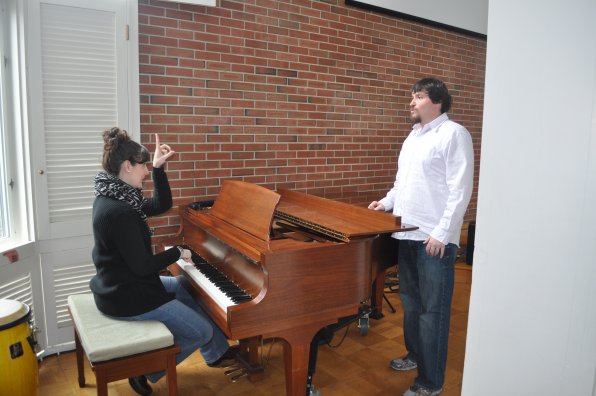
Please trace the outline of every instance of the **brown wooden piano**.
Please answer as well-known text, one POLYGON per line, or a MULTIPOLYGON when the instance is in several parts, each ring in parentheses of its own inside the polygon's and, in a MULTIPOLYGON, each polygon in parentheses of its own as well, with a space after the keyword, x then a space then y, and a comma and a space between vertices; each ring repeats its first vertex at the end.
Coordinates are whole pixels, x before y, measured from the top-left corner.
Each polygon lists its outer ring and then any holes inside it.
POLYGON ((249 372, 256 376, 260 369, 257 353, 259 339, 278 338, 283 340, 286 387, 287 396, 306 395, 310 345, 314 335, 321 329, 337 322, 339 318, 357 314, 361 305, 371 299, 374 282, 387 266, 387 261, 396 262, 385 245, 394 231, 408 231, 416 228, 402 226, 398 217, 368 209, 288 190, 272 191, 254 184, 226 179, 212 207, 207 210, 181 209, 181 226, 176 243, 188 245, 198 256, 193 256, 194 266, 181 260, 169 267, 171 273, 185 276, 186 284, 201 305, 230 340, 241 340, 242 358, 249 372), (229 290, 226 295, 221 289, 229 286, 229 290))

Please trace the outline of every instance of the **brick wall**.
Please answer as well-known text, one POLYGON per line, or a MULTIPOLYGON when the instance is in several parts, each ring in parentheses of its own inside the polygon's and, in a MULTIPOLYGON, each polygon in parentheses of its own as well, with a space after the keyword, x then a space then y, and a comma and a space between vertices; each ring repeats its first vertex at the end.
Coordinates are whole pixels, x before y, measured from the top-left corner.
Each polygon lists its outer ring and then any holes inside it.
MULTIPOLYGON (((273 189, 285 188, 359 204, 383 197, 393 183, 398 152, 411 127, 409 120, 410 86, 422 77, 435 76, 446 82, 454 98, 450 117, 468 127, 474 140, 476 156, 475 178, 477 183, 482 119, 486 45, 485 40, 346 5, 344 0, 295 0, 287 1, 257 0, 219 1, 216 8, 146 0, 139 0, 141 140, 153 148, 153 133, 159 133, 161 141, 171 145, 179 154, 166 165, 176 205, 215 197, 223 180, 233 178, 255 183, 273 189)), ((171 234, 178 226, 177 208, 166 215, 151 221, 157 235, 171 234)), ((465 220, 476 217, 476 188, 465 220)))

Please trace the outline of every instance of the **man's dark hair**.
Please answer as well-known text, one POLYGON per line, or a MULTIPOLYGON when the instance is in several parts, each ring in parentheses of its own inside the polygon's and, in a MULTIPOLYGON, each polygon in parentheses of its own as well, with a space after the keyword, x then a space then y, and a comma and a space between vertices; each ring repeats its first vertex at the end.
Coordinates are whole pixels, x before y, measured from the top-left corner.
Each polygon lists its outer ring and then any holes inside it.
POLYGON ((452 103, 452 99, 445 84, 441 80, 434 78, 423 78, 413 85, 410 93, 415 93, 423 91, 426 92, 433 103, 441 103, 441 114, 449 111, 452 103))

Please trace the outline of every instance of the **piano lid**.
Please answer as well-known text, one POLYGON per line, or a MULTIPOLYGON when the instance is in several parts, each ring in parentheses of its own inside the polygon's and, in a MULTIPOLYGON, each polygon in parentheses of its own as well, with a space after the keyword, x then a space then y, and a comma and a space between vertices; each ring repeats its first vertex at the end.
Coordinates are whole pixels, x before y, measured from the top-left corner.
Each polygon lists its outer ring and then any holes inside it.
POLYGON ((211 215, 249 233, 259 239, 265 241, 270 241, 270 232, 275 208, 280 199, 280 195, 266 188, 254 184, 236 180, 224 180, 221 190, 210 211, 211 215))
POLYGON ((345 242, 362 237, 370 236, 398 231, 406 231, 401 225, 401 219, 390 214, 327 199, 290 190, 281 189, 277 192, 282 196, 275 212, 276 217, 302 226, 345 242))

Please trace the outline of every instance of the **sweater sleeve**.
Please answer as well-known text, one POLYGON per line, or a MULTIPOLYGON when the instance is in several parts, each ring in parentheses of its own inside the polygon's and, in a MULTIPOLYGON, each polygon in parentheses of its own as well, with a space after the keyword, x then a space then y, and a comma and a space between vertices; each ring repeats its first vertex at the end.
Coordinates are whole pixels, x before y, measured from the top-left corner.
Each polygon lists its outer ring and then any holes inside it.
POLYGON ((163 168, 153 168, 152 172, 152 176, 154 187, 153 195, 152 198, 147 199, 142 209, 147 216, 155 216, 164 213, 170 209, 173 204, 171 191, 166 173, 163 168))

